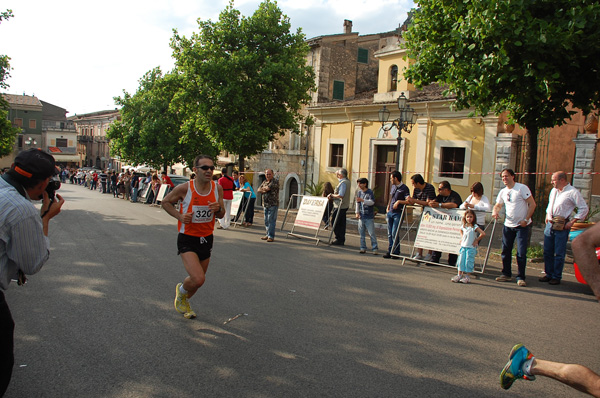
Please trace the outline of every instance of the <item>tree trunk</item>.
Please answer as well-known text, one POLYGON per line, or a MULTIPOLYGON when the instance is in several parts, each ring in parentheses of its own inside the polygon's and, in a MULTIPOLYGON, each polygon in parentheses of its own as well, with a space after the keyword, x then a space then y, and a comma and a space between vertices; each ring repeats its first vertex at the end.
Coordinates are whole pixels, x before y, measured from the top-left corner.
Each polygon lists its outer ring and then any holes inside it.
POLYGON ((528 186, 535 200, 536 194, 536 190, 537 174, 537 164, 538 142, 538 137, 539 129, 536 127, 528 127, 527 131, 528 145, 529 149, 527 167, 526 171, 533 174, 528 174, 526 179, 524 179, 524 183, 528 186))
POLYGON ((240 174, 244 173, 245 169, 245 159, 243 155, 237 155, 239 156, 239 160, 238 165, 240 174))

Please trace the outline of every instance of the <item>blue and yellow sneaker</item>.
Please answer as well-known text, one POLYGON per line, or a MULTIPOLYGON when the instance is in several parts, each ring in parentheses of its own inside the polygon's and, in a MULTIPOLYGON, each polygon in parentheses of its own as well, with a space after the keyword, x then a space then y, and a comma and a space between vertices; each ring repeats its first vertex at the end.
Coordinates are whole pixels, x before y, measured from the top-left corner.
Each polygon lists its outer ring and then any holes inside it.
POLYGON ((516 379, 523 379, 532 381, 535 380, 535 376, 525 373, 523 365, 527 362, 534 359, 533 354, 522 344, 517 344, 512 349, 509 356, 509 360, 500 374, 500 384, 503 389, 509 389, 516 379))

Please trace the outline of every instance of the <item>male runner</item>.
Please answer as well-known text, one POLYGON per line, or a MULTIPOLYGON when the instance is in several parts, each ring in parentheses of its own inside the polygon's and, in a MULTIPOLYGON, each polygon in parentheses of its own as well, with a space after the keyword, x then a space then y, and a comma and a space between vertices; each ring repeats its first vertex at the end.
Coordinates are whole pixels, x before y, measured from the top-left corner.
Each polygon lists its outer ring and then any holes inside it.
POLYGON ((209 264, 213 242, 213 233, 215 221, 215 217, 223 217, 225 210, 223 203, 223 191, 221 186, 212 181, 214 167, 213 159, 206 155, 200 155, 195 158, 193 170, 197 177, 187 183, 176 186, 162 201, 162 206, 168 214, 178 219, 178 229, 179 233, 177 241, 178 250, 188 275, 184 281, 176 285, 175 309, 189 319, 196 317, 195 312, 191 309, 188 301, 205 282, 205 277, 209 264), (179 212, 175 209, 174 204, 181 201, 179 212))

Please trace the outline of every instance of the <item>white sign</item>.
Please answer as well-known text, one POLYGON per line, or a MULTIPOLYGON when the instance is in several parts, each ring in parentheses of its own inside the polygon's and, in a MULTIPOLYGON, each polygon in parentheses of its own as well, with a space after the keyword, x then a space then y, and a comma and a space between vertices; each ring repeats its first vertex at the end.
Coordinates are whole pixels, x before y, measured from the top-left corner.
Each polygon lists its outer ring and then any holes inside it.
POLYGON ((233 194, 233 199, 231 203, 231 206, 230 215, 235 216, 238 214, 238 211, 240 207, 242 199, 244 195, 244 192, 238 191, 234 191, 233 194))
POLYGON ((441 209, 426 207, 425 206, 415 240, 414 246, 420 248, 447 253, 458 254, 460 249, 462 220, 465 211, 456 209, 441 209))
POLYGON ((303 196, 294 224, 295 226, 318 230, 320 226, 324 212, 328 202, 328 198, 324 197, 307 196, 303 196))

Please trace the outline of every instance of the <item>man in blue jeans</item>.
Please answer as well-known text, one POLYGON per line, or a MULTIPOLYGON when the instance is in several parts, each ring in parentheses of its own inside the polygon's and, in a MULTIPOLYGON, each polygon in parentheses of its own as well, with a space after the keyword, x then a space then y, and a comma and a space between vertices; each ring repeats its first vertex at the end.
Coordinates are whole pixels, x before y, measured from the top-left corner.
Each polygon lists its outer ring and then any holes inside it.
POLYGON ((275 231, 278 212, 279 198, 279 182, 274 177, 273 169, 267 169, 265 172, 265 180, 258 189, 257 192, 262 194, 262 200, 264 208, 264 218, 266 231, 266 235, 260 239, 270 242, 274 242, 275 231))
POLYGON ((539 279, 540 282, 547 282, 551 285, 556 285, 560 284, 566 251, 569 232, 575 222, 584 220, 588 212, 588 207, 580 192, 568 183, 566 173, 563 171, 554 172, 551 178, 551 182, 554 188, 550 191, 548 206, 546 212, 546 224, 544 232, 544 250, 545 272, 546 275, 539 279), (579 210, 570 221, 569 217, 575 208, 579 210))
POLYGON ((512 272, 511 268, 512 256, 512 251, 515 239, 517 240, 517 262, 518 268, 517 281, 517 285, 523 287, 527 286, 525 279, 525 271, 527 259, 527 248, 532 221, 531 218, 534 212, 536 205, 529 188, 522 184, 515 182, 515 174, 513 170, 509 169, 504 169, 501 173, 501 177, 505 187, 499 193, 494 207, 492 213, 493 218, 498 219, 500 210, 505 206, 505 218, 502 237, 502 252, 501 256, 503 264, 502 275, 496 278, 496 281, 503 282, 508 282, 512 281, 512 272))
POLYGON ((368 179, 364 178, 357 179, 358 189, 356 195, 356 200, 355 213, 358 220, 358 227, 360 238, 360 253, 365 254, 367 249, 365 231, 367 231, 370 237, 372 254, 376 255, 378 251, 378 245, 375 232, 374 219, 374 209, 375 199, 373 191, 368 188, 368 179))
POLYGON ((400 253, 400 242, 399 229, 402 223, 402 214, 404 206, 410 203, 406 200, 411 197, 409 189, 402 181, 402 176, 400 172, 396 170, 390 174, 390 179, 392 186, 390 192, 390 199, 388 203, 387 210, 386 219, 388 227, 388 251, 383 256, 383 258, 392 258, 392 255, 398 256, 400 253))

